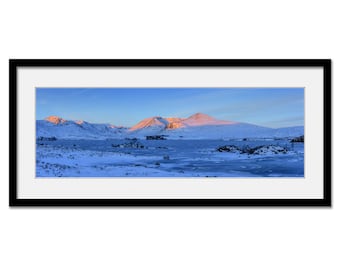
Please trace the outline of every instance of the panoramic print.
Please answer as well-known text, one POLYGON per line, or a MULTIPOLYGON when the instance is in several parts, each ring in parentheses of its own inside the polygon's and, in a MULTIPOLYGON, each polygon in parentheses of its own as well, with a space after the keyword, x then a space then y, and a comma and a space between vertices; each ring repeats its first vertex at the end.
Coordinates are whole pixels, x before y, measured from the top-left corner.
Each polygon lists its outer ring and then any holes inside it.
POLYGON ((36 177, 224 177, 242 178, 257 177, 304 177, 304 88, 36 88, 36 177))

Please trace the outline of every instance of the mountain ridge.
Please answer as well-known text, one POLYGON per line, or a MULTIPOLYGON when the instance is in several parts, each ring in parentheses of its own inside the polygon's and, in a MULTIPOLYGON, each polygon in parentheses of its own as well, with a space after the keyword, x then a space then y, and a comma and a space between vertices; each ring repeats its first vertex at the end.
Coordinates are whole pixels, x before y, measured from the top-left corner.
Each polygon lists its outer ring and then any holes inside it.
POLYGON ((223 120, 219 120, 212 117, 206 114, 200 113, 196 113, 186 118, 172 117, 163 117, 157 116, 146 118, 142 120, 128 130, 132 131, 136 131, 141 129, 153 127, 157 127, 165 129, 174 129, 190 127, 196 126, 213 125, 230 125, 238 123, 230 121, 223 120))
POLYGON ((36 137, 52 136, 60 138, 83 138, 98 139, 109 138, 144 137, 150 135, 160 135, 162 134, 174 139, 184 138, 189 139, 215 139, 265 137, 291 137, 304 135, 304 127, 300 126, 277 128, 271 128, 250 124, 216 119, 206 114, 200 113, 196 113, 186 118, 156 116, 143 119, 135 125, 129 128, 119 127, 109 124, 97 124, 91 123, 81 120, 67 120, 55 115, 46 117, 45 120, 36 120, 36 137))

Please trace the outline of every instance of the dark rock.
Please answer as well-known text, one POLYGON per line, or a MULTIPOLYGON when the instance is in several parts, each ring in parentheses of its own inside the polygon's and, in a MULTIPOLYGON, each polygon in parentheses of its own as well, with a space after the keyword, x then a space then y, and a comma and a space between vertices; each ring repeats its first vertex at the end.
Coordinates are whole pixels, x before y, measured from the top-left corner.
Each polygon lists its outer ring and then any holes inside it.
POLYGON ((304 135, 301 136, 293 138, 290 142, 295 143, 304 142, 304 135))

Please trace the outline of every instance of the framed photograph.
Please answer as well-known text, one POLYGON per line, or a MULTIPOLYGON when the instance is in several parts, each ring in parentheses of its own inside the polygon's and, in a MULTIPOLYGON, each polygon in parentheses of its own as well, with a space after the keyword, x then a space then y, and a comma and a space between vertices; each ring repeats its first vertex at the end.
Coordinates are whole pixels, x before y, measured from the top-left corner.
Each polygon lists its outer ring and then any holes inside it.
POLYGON ((22 60, 14 59, 9 61, 10 73, 10 206, 331 206, 331 60, 75 60, 22 60))

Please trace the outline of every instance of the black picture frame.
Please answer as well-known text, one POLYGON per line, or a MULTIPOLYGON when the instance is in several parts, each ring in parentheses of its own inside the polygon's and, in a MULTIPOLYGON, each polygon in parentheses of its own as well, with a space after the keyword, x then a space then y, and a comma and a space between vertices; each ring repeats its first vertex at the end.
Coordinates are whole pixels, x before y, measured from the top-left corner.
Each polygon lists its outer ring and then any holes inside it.
POLYGON ((292 59, 288 60, 276 59, 244 59, 240 60, 236 59, 231 60, 223 59, 197 59, 193 60, 177 59, 162 59, 124 60, 118 59, 114 60, 94 59, 10 59, 9 63, 9 164, 9 206, 132 206, 136 207, 147 206, 164 206, 173 207, 198 206, 202 207, 215 206, 245 206, 249 207, 256 206, 331 206, 331 60, 327 59, 292 59), (323 68, 323 93, 324 101, 323 106, 324 110, 323 118, 324 128, 323 132, 324 136, 323 145, 324 153, 323 176, 323 199, 211 199, 22 199, 17 197, 17 168, 17 141, 18 137, 17 130, 18 117, 17 108, 17 69, 20 67, 241 67, 270 67, 319 67, 323 68))

